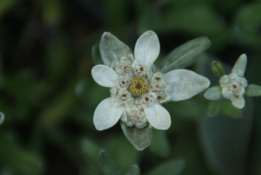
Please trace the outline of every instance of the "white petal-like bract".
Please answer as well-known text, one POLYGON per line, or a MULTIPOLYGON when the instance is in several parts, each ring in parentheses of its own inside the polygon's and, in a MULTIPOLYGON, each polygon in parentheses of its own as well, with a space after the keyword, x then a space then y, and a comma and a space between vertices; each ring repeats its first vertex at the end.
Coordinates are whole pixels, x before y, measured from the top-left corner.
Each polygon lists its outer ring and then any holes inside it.
POLYGON ((233 105, 238 108, 241 109, 245 106, 245 101, 243 97, 238 99, 233 99, 232 102, 233 105))
POLYGON ((94 80, 100 85, 106 87, 111 87, 115 86, 116 81, 118 77, 117 73, 111 68, 107 66, 103 65, 96 65, 96 66, 92 68, 91 73, 94 80))
POLYGON ((243 77, 246 69, 247 63, 247 58, 246 54, 244 54, 240 55, 240 56, 236 62, 232 70, 232 73, 235 73, 242 77, 243 77))
POLYGON ((160 45, 159 40, 156 34, 152 31, 148 31, 144 33, 138 38, 138 39, 136 43, 134 51, 135 61, 143 65, 150 66, 152 65, 159 55, 160 49, 160 45))
POLYGON ((171 96, 171 100, 174 101, 178 101, 188 99, 208 88, 210 84, 210 82, 207 78, 200 75, 192 71, 183 69, 177 69, 167 73, 164 75, 165 81, 169 86, 170 87, 166 89, 167 93, 171 96))
POLYGON ((94 114, 94 119, 93 117, 94 124, 96 129, 101 131, 109 128, 115 125, 118 121, 122 115, 124 110, 123 106, 119 106, 119 104, 114 101, 112 97, 111 97, 103 100, 96 108, 94 114))
POLYGON ((170 127, 171 123, 171 120, 169 112, 163 107, 159 104, 157 103, 155 103, 150 106, 144 106, 144 111, 148 121, 154 128, 161 130, 166 130, 170 127))
POLYGON ((101 56, 104 63, 105 64, 109 66, 115 61, 117 61, 121 59, 121 58, 125 58, 130 54, 132 54, 132 52, 130 48, 116 37, 110 33, 109 32, 105 32, 102 36, 99 47, 100 49, 101 56))
POLYGON ((215 86, 210 88, 204 93, 204 97, 209 100, 219 100, 221 97, 221 90, 220 86, 215 86))

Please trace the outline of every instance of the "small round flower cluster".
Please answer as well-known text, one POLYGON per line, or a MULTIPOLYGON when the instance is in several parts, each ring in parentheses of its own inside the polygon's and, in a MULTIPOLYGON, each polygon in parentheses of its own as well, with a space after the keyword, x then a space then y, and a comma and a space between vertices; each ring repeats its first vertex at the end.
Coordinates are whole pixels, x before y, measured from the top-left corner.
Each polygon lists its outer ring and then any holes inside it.
POLYGON ((235 73, 230 73, 232 74, 222 76, 220 79, 220 81, 221 91, 224 98, 229 99, 232 101, 235 101, 243 99, 245 97, 243 97, 245 93, 245 89, 247 86, 247 81, 244 77, 240 77, 239 75, 235 73))
POLYGON ((118 74, 118 81, 115 82, 117 83, 111 90, 111 96, 115 96, 118 101, 118 103, 124 105, 126 109, 121 118, 121 119, 128 127, 134 126, 141 129, 147 126, 148 122, 144 113, 143 106, 148 106, 155 102, 159 103, 163 100, 169 98, 165 92, 165 85, 162 73, 158 71, 154 72, 148 67, 144 65, 140 64, 134 63, 132 56, 133 55, 129 55, 128 58, 122 58, 120 62, 115 62, 112 67, 114 71, 118 74))

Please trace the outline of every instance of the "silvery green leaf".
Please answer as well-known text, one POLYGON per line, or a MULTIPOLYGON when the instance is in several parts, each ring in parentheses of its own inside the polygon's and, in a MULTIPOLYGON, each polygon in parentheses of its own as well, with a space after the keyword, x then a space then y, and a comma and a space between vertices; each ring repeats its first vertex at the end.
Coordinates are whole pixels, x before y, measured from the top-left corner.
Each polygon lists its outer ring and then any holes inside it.
POLYGON ((122 171, 120 166, 118 162, 107 152, 103 150, 100 152, 99 161, 99 165, 103 175, 122 175, 122 171))
POLYGON ((221 90, 220 86, 216 86, 212 87, 206 90, 204 94, 204 97, 209 100, 217 100, 221 99, 221 90))
POLYGON ((164 131, 158 130, 154 130, 153 133, 153 137, 152 142, 149 148, 150 148, 151 151, 160 156, 164 157, 168 155, 170 151, 170 147, 166 136, 166 132, 164 131))
POLYGON ((214 74, 217 78, 221 78, 224 74, 225 76, 225 71, 223 66, 222 65, 219 61, 213 61, 211 67, 211 69, 214 74))
POLYGON ((261 96, 261 86, 259 85, 251 84, 247 86, 246 91, 246 95, 249 96, 261 96))
POLYGON ((101 39, 100 44, 99 46, 102 59, 105 65, 110 66, 115 61, 119 60, 124 57, 126 57, 130 54, 132 54, 132 52, 129 47, 112 34, 108 32, 104 32, 101 39))
POLYGON ((212 117, 217 116, 220 112, 222 104, 222 100, 219 100, 215 101, 211 101, 208 106, 208 113, 210 117, 212 117))
POLYGON ((93 45, 92 50, 92 58, 93 62, 95 65, 99 64, 103 64, 103 63, 100 53, 99 49, 99 45, 95 44, 97 45, 93 45))
POLYGON ((160 165, 148 173, 148 175, 180 175, 180 174, 184 168, 185 166, 185 162, 182 160, 172 160, 170 161, 169 161, 160 165))
POLYGON ((152 134, 152 130, 150 126, 149 125, 142 129, 139 129, 135 127, 128 127, 123 123, 121 123, 121 127, 123 131, 124 134, 127 138, 137 150, 141 151, 143 150, 151 144, 152 134))
POLYGON ((242 77, 243 77, 246 69, 247 63, 247 58, 246 54, 244 54, 240 55, 240 56, 233 67, 232 72, 233 73, 235 73, 242 77))
POLYGON ((210 40, 206 37, 200 37, 189 41, 173 50, 170 54, 169 54, 159 63, 159 67, 169 71, 170 70, 187 67, 188 66, 194 63, 199 57, 197 57, 200 53, 204 52, 207 48, 209 48, 211 44, 210 40))
POLYGON ((132 165, 126 175, 140 175, 140 170, 138 165, 132 165))

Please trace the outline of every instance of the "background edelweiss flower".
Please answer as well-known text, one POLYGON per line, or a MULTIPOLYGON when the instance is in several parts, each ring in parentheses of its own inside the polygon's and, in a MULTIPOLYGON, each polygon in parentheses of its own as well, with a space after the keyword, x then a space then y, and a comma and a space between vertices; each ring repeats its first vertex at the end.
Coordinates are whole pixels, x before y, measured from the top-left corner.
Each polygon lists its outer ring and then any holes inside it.
POLYGON ((111 88, 111 96, 100 103, 95 110, 94 115, 94 124, 97 130, 102 130, 107 129, 115 125, 120 118, 128 126, 134 126, 138 128, 144 128, 148 123, 156 129, 165 130, 169 128, 171 124, 170 114, 165 108, 161 106, 161 103, 169 101, 178 101, 188 99, 208 88, 210 83, 208 79, 191 71, 183 69, 179 69, 173 70, 164 74, 156 68, 152 68, 154 62, 158 57, 160 50, 160 45, 157 35, 152 31, 147 31, 140 36, 136 43, 134 51, 134 57, 128 46, 121 42, 118 38, 107 32, 103 34, 100 44, 100 50, 103 61, 105 65, 96 65, 92 70, 92 76, 97 83, 102 86, 111 88))
POLYGON ((4 121, 5 116, 4 115, 1 111, 0 114, 0 126, 4 121))
POLYGON ((247 81, 244 75, 246 68, 247 62, 247 58, 246 54, 242 54, 238 59, 232 69, 231 73, 228 75, 224 75, 220 77, 219 82, 219 86, 215 86, 210 88, 206 91, 204 95, 206 99, 213 100, 217 100, 221 99, 221 97, 231 100, 232 104, 237 108, 242 109, 245 105, 245 101, 244 96, 245 94, 251 96, 257 96, 259 87, 256 85, 250 85, 249 87, 247 81), (255 95, 253 95, 254 91, 256 91, 255 95), (247 93, 245 92, 248 91, 247 93))

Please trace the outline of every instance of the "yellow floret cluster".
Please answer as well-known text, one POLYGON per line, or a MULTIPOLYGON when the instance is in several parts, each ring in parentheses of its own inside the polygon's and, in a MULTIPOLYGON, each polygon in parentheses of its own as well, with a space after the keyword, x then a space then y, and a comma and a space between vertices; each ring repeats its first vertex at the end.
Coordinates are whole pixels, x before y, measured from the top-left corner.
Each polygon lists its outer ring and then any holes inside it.
POLYGON ((141 77, 135 77, 131 82, 129 87, 129 91, 130 91, 132 95, 137 96, 139 96, 145 93, 146 92, 147 92, 148 85, 145 79, 141 77))

